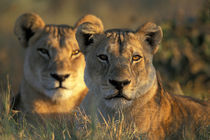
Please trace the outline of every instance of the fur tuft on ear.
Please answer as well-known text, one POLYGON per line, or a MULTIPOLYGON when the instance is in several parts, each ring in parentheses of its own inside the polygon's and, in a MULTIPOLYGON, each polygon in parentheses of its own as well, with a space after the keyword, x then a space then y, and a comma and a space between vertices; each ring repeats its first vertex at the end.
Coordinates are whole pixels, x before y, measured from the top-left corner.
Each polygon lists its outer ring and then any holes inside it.
POLYGON ((163 35, 161 27, 156 25, 156 24, 149 22, 145 24, 138 30, 137 29, 137 33, 141 34, 142 35, 143 33, 144 39, 151 48, 153 54, 155 54, 156 53, 158 49, 158 45, 159 45, 162 39, 163 35))
POLYGON ((93 15, 89 14, 88 14, 84 16, 77 21, 75 25, 75 28, 77 28, 82 24, 88 22, 95 24, 99 24, 97 25, 102 27, 99 27, 103 29, 103 24, 101 20, 97 17, 93 15))
POLYGON ((27 47, 28 45, 28 43, 32 36, 39 30, 44 28, 45 24, 43 20, 42 20, 40 16, 34 13, 26 13, 22 15, 16 20, 16 22, 14 28, 14 32, 20 42, 23 47, 27 47))
POLYGON ((79 46, 82 52, 84 53, 86 48, 91 44, 94 43, 94 37, 93 39, 94 34, 98 34, 103 33, 104 29, 102 21, 100 19, 93 15, 86 15, 77 22, 76 27, 77 27, 76 38, 79 44, 79 46))

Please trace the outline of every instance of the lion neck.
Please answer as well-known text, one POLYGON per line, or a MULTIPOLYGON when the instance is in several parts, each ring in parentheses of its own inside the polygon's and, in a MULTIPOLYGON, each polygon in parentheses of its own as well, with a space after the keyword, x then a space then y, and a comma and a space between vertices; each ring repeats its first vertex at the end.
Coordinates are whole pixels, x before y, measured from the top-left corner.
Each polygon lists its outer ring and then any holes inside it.
POLYGON ((85 96, 88 91, 89 90, 85 87, 81 89, 77 96, 74 96, 65 100, 59 101, 53 101, 48 97, 46 97, 43 93, 39 93, 38 91, 33 88, 23 79, 22 81, 20 90, 21 98, 20 108, 26 112, 38 114, 47 114, 45 115, 54 114, 60 114, 64 113, 64 114, 68 113, 74 109, 75 107, 79 105, 82 100, 85 96))
POLYGON ((156 81, 149 91, 143 96, 136 99, 132 105, 132 106, 130 109, 130 113, 127 118, 133 120, 136 126, 142 134, 143 133, 150 131, 148 130, 153 130, 157 129, 158 126, 154 124, 161 123, 158 121, 163 120, 164 120, 168 118, 171 112, 171 108, 170 104, 166 98, 164 97, 167 93, 165 92, 159 79, 157 77, 156 81))

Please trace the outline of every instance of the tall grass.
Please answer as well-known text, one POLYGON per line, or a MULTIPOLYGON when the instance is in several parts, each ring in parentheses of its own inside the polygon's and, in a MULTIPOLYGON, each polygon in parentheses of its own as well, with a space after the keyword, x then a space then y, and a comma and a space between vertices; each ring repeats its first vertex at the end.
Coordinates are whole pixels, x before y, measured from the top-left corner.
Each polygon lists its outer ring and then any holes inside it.
POLYGON ((136 133, 135 129, 130 125, 129 127, 125 125, 123 116, 117 121, 113 120, 103 122, 105 123, 100 123, 96 120, 89 117, 80 111, 75 113, 71 113, 74 119, 73 123, 68 121, 62 120, 40 120, 39 116, 31 115, 29 116, 35 118, 29 118, 25 115, 20 112, 15 112, 10 109, 10 105, 11 93, 10 86, 9 83, 6 90, 1 89, 0 113, 0 140, 26 139, 30 139, 52 140, 56 139, 57 140, 80 139, 118 139, 123 140, 132 139, 137 138, 135 139, 140 139, 140 137, 136 137, 135 133, 136 133))
MULTIPOLYGON (((146 135, 139 135, 133 124, 126 124, 125 120, 123 115, 120 115, 118 120, 111 119, 107 122, 104 118, 104 123, 100 123, 95 117, 90 117, 86 115, 80 110, 76 112, 72 113, 73 119, 73 123, 65 120, 42 120, 37 116, 29 116, 35 118, 28 118, 24 115, 20 113, 18 118, 13 116, 18 114, 10 109, 10 98, 11 92, 9 83, 6 90, 2 90, 1 96, 0 107, 0 140, 12 140, 21 139, 38 140, 36 139, 45 140, 58 140, 79 139, 83 139, 87 140, 91 139, 98 140, 129 140, 133 139, 138 140, 144 140, 146 135)), ((200 136, 195 139, 194 134, 192 134, 187 131, 183 133, 183 139, 191 139, 208 140, 210 137, 210 127, 201 131, 200 132, 200 136)))

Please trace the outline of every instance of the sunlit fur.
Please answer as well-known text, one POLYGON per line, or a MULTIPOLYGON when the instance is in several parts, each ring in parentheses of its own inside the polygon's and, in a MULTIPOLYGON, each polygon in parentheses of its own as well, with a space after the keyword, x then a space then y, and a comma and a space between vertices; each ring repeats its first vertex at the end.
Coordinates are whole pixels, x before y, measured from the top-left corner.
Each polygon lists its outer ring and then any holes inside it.
POLYGON ((20 88, 20 103, 14 108, 27 112, 39 114, 65 114, 71 112, 82 100, 86 94, 88 90, 84 82, 84 74, 85 62, 83 54, 79 50, 78 44, 75 38, 75 33, 77 28, 81 23, 90 21, 95 16, 89 15, 82 18, 76 23, 74 27, 66 25, 46 25, 42 19, 38 15, 34 13, 27 13, 20 16, 17 20, 14 29, 15 33, 21 44, 25 48, 24 73, 23 79, 20 88), (63 75, 69 75, 62 83, 62 88, 60 88, 60 82, 54 78, 53 78, 52 74, 63 75))
POLYGON ((103 31, 102 25, 89 23, 85 23, 80 25, 77 30, 76 37, 82 52, 84 53, 86 62, 85 75, 85 82, 89 90, 89 92, 83 101, 81 107, 87 114, 91 115, 91 111, 96 110, 97 112, 101 112, 105 119, 113 118, 118 116, 118 112, 122 112, 126 119, 130 123, 133 121, 141 134, 146 134, 148 139, 156 140, 168 139, 180 139, 184 133, 189 130, 195 135, 201 127, 209 125, 209 116, 210 109, 208 103, 193 99, 189 97, 185 97, 171 94, 164 90, 160 81, 157 76, 156 71, 152 63, 153 55, 157 52, 162 36, 162 32, 161 28, 153 23, 147 23, 142 26, 136 31, 119 29, 114 29, 103 31), (107 98, 119 91, 111 83, 109 79, 119 81, 130 81, 130 83, 123 87, 121 93, 125 98, 107 98), (141 56, 139 60, 135 61, 131 58, 136 55, 141 56), (100 58, 101 55, 106 57, 100 58))

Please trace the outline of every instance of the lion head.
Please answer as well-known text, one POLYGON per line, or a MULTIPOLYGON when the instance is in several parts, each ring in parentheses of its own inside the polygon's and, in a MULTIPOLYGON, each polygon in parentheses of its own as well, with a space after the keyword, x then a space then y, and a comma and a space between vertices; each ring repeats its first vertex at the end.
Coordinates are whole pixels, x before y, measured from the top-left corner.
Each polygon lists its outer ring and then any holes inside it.
POLYGON ((84 57, 80 51, 75 35, 76 29, 81 23, 86 22, 94 16, 88 15, 79 20, 74 27, 66 25, 49 25, 44 23, 40 16, 34 13, 27 13, 20 16, 15 23, 14 32, 22 46, 25 48, 24 73, 24 84, 20 85, 25 89, 27 84, 27 87, 49 98, 55 101, 67 99, 75 96, 86 87, 85 83, 83 82, 85 63, 84 57))
POLYGON ((147 23, 145 24, 135 31, 122 29, 113 29, 104 31, 102 22, 99 20, 94 22, 88 22, 81 24, 78 28, 76 35, 80 48, 82 52, 85 56, 86 63, 85 74, 85 81, 91 93, 93 92, 100 103, 98 104, 103 104, 103 108, 107 108, 110 110, 123 109, 131 106, 134 101, 138 98, 145 95, 153 86, 157 82, 155 69, 152 63, 153 55, 157 52, 159 43, 161 42, 162 36, 162 31, 160 27, 153 23, 147 23))

